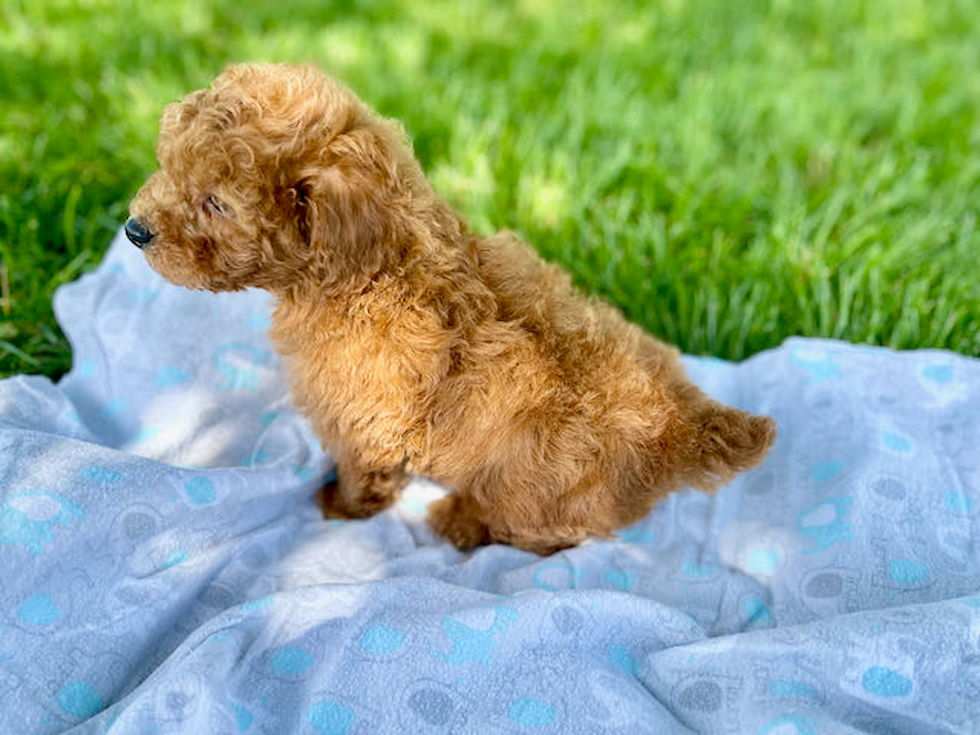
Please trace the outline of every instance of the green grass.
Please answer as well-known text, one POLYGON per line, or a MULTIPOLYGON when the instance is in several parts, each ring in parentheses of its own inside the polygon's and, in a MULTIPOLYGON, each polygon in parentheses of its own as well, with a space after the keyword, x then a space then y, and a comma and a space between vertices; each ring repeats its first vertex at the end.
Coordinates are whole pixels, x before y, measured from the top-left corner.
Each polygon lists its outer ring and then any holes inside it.
POLYGON ((584 288, 606 296, 651 331, 691 352, 739 359, 800 333, 904 348, 939 347, 980 355, 980 240, 975 213, 980 196, 980 6, 975 1, 721 0, 565 4, 538 0, 507 4, 373 0, 359 4, 174 0, 167 2, 0 2, 0 260, 8 275, 9 297, 0 303, 0 375, 34 371, 57 377, 70 366, 70 351, 51 314, 52 291, 97 264, 136 189, 155 165, 153 152, 158 115, 165 104, 206 83, 228 62, 259 59, 314 62, 343 79, 382 113, 402 119, 433 184, 482 231, 516 228, 546 256, 567 266, 584 288))

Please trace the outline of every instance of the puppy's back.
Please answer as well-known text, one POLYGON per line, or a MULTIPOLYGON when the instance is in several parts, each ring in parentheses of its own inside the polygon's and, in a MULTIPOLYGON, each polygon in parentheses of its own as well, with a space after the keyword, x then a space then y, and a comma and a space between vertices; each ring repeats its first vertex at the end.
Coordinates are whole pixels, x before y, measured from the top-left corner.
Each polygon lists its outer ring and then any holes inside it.
POLYGON ((660 342, 624 318, 618 310, 601 300, 584 295, 573 284, 570 276, 557 266, 547 262, 514 234, 506 231, 476 242, 481 277, 497 298, 500 320, 518 322, 539 341, 541 348, 547 351, 567 369, 577 372, 616 372, 620 380, 625 379, 623 361, 632 364, 648 377, 664 378, 683 377, 678 350, 660 342))

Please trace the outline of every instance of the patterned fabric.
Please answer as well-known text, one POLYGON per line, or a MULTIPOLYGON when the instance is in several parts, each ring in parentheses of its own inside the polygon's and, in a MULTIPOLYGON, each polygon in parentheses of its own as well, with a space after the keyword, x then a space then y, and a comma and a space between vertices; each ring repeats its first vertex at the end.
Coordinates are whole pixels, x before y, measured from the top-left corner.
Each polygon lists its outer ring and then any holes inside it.
POLYGON ((323 522, 311 498, 330 466, 304 421, 291 410, 278 361, 265 336, 271 302, 258 291, 217 296, 170 287, 149 270, 136 250, 118 238, 98 271, 58 291, 54 306, 75 350, 75 368, 58 384, 25 375, 0 382, 0 733, 28 733, 673 733, 976 732, 980 726, 980 363, 942 351, 902 353, 799 338, 739 365, 706 359, 688 359, 691 375, 718 399, 778 418, 781 436, 766 463, 711 496, 689 490, 672 496, 614 541, 593 542, 546 559, 499 545, 462 555, 430 534, 423 522, 425 504, 442 491, 417 480, 397 507, 366 522, 323 522))

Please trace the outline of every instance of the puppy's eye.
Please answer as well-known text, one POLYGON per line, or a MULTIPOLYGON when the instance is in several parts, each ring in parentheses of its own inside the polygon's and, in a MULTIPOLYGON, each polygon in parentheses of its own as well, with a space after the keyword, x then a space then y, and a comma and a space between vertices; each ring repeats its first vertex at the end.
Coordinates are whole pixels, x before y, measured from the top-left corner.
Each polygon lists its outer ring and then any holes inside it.
POLYGON ((216 214, 225 217, 234 217, 234 212, 230 206, 215 197, 212 195, 206 198, 204 202, 204 208, 207 214, 216 214))

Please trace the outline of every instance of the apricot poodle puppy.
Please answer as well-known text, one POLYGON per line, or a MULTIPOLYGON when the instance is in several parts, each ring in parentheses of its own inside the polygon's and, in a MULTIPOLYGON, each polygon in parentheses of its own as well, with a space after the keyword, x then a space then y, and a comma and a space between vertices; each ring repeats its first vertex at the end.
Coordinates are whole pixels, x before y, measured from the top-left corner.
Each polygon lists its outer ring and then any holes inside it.
POLYGON ((609 306, 577 293, 566 274, 541 259, 512 233, 479 236, 430 188, 400 126, 375 114, 347 89, 312 68, 275 65, 230 66, 206 88, 167 108, 162 117, 157 154, 161 165, 135 197, 125 231, 157 271, 177 285, 216 291, 261 287, 277 298, 270 334, 289 368, 294 397, 338 464, 338 482, 324 489, 323 505, 328 516, 365 517, 391 506, 410 473, 432 477, 451 491, 430 506, 428 520, 436 531, 462 549, 497 540, 543 554, 574 545, 591 535, 605 537, 646 515, 657 500, 685 485, 711 490, 761 461, 775 438, 774 421, 720 405, 686 379, 677 350, 656 341, 609 306))

